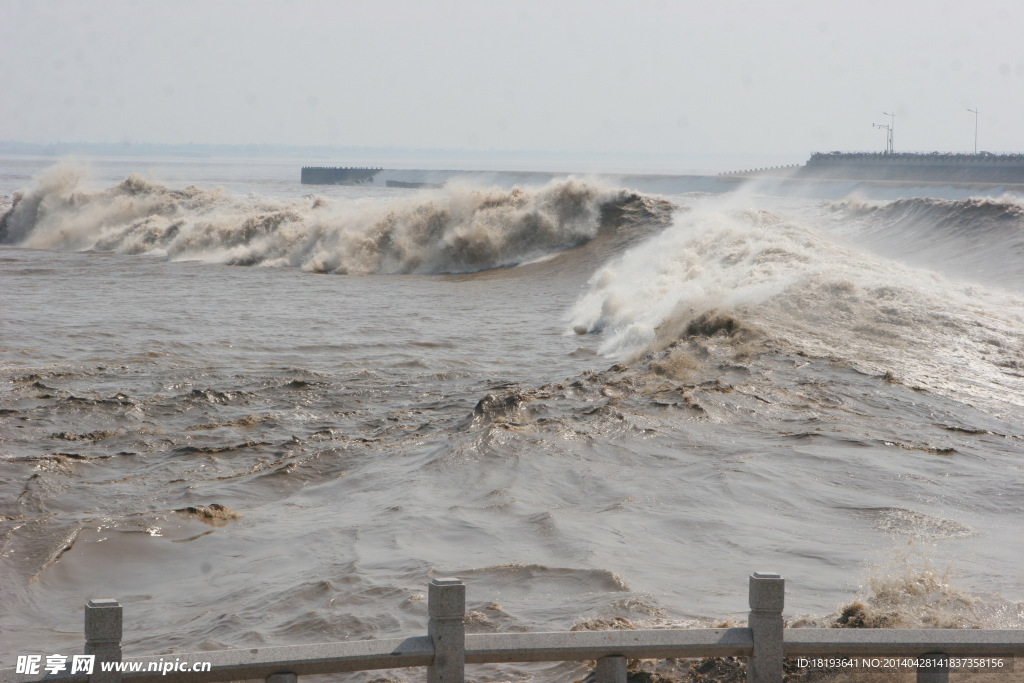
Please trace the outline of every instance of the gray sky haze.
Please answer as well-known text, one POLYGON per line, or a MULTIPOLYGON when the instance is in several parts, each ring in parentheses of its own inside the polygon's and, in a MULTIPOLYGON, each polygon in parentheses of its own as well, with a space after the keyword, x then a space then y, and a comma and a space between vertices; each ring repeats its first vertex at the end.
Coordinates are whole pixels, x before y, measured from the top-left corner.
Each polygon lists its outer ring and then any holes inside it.
POLYGON ((884 149, 886 112, 895 113, 895 151, 973 151, 975 118, 968 108, 979 109, 979 149, 1024 152, 1024 4, 1020 0, 812 2, 804 0, 632 2, 558 0, 517 2, 287 0, 130 2, 125 0, 0 0, 0 140, 38 142, 260 143, 544 152, 662 160, 681 169, 708 165, 715 155, 763 159, 765 163, 801 163, 811 151, 884 149))

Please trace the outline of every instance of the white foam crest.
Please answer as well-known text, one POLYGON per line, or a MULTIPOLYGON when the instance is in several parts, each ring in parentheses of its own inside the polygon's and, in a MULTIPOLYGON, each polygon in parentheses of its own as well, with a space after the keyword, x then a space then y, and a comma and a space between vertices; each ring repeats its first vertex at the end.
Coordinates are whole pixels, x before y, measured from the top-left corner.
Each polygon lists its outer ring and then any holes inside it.
POLYGON ((727 198, 715 198, 677 215, 670 228, 634 248, 596 273, 570 315, 576 333, 602 332, 600 353, 624 359, 635 358, 683 337, 689 323, 709 312, 725 313, 762 332, 766 338, 804 354, 841 360, 872 374, 892 376, 894 380, 951 395, 997 413, 1020 410, 1024 403, 1024 377, 1020 373, 1019 353, 1024 347, 1024 302, 1014 294, 949 280, 934 272, 907 266, 831 240, 821 232, 771 213, 733 208, 727 198))
POLYGON ((350 274, 468 272, 518 264, 585 242, 598 234, 604 205, 627 199, 626 191, 569 178, 534 190, 483 188, 458 185, 419 194, 397 202, 328 202, 318 198, 287 201, 231 197, 220 192, 197 189, 171 190, 134 175, 116 187, 94 193, 78 190, 82 174, 61 165, 45 174, 31 190, 16 196, 0 227, 0 241, 38 248, 108 250, 241 265, 295 266, 312 271, 350 274))
POLYGON ((842 608, 839 623, 846 626, 902 628, 991 628, 1020 629, 1024 618, 1024 605, 999 595, 976 593, 974 589, 957 585, 963 577, 950 565, 939 568, 934 545, 914 543, 888 549, 875 560, 865 564, 858 598, 842 608))
POLYGON ((660 327, 670 319, 691 318, 709 310, 758 303, 782 291, 815 264, 811 252, 815 245, 810 236, 767 212, 730 208, 719 198, 712 198, 688 211, 676 215, 671 226, 604 267, 591 278, 590 289, 576 305, 572 313, 572 328, 578 333, 601 331, 606 335, 599 352, 616 357, 644 352, 654 342, 660 327), (791 267, 794 262, 802 264, 802 268, 791 267))
POLYGON ((88 177, 88 168, 72 160, 64 160, 50 168, 36 179, 35 185, 25 191, 15 193, 12 197, 12 204, 0 219, 0 242, 17 244, 24 242, 37 227, 41 216, 65 210, 67 206, 74 202, 80 185, 88 177))

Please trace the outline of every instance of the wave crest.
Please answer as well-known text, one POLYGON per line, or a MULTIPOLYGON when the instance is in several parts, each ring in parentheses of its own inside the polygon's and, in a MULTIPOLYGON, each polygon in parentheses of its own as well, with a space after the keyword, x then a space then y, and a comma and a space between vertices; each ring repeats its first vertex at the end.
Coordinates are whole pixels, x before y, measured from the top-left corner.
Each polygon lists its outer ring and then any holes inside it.
POLYGON ((1002 411, 1020 409, 1023 386, 1018 351, 1024 347, 1024 322, 1020 298, 1010 293, 969 286, 928 271, 914 269, 832 240, 812 227, 768 212, 723 208, 714 204, 678 214, 670 228, 628 251, 596 273, 572 313, 571 328, 579 334, 601 332, 600 353, 632 361, 684 339, 709 336, 739 355, 758 349, 788 349, 802 356, 837 359, 871 375, 897 377, 907 385, 957 396, 1002 411))
POLYGON ((280 201, 240 198, 194 187, 176 191, 134 174, 115 187, 93 192, 80 190, 81 170, 62 163, 44 174, 33 188, 13 195, 13 204, 0 219, 0 242, 43 248, 109 251, 163 255, 176 260, 199 260, 237 265, 293 266, 316 272, 346 274, 471 272, 513 265, 584 243, 605 229, 615 229, 623 206, 639 197, 631 192, 573 179, 554 181, 539 189, 483 189, 457 185, 389 204, 374 202, 331 202, 320 198, 280 201))
POLYGON ((857 197, 850 197, 830 204, 834 209, 843 211, 852 216, 879 215, 898 220, 908 219, 921 220, 927 219, 934 223, 950 224, 966 228, 971 221, 984 220, 1009 220, 1024 221, 1024 207, 1018 199, 1008 195, 1001 198, 977 197, 958 200, 950 200, 938 198, 920 197, 901 199, 885 202, 870 201, 857 197))
POLYGON ((1019 263, 1024 254, 1024 205, 1019 198, 1008 195, 1001 198, 973 198, 953 201, 933 198, 915 198, 884 202, 875 202, 854 198, 828 204, 828 208, 839 218, 838 233, 887 257, 938 270, 952 276, 1006 289, 1024 290, 1024 279, 1019 263))

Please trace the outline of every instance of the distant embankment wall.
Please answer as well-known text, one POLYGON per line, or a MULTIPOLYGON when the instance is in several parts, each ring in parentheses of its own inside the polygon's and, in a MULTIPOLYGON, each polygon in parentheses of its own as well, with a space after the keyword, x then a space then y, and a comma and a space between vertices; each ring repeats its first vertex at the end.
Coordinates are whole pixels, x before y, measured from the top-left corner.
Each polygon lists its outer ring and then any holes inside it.
POLYGON ((369 183, 373 181, 375 175, 384 169, 377 168, 330 167, 303 167, 301 171, 301 184, 338 184, 351 185, 369 183))
POLYGON ((922 154, 909 154, 815 153, 799 173, 799 176, 815 178, 851 180, 867 179, 878 180, 927 180, 956 182, 1013 183, 1024 183, 1024 154, 944 154, 940 153, 922 154))

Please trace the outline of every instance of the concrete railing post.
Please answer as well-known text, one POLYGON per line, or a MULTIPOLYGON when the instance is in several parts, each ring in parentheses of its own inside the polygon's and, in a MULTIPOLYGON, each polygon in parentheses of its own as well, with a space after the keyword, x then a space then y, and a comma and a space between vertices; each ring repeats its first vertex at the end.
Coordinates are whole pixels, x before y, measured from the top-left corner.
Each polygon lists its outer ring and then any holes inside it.
POLYGON ((747 683, 783 683, 783 624, 782 613, 784 605, 784 580, 779 574, 755 572, 749 578, 749 611, 748 625, 752 632, 753 642, 753 652, 748 662, 747 683))
POLYGON ((265 683, 297 683, 297 675, 290 672, 280 672, 269 675, 265 679, 265 683))
POLYGON ((627 662, 625 657, 619 656, 608 656, 598 659, 595 674, 596 683, 627 683, 627 662))
MULTIPOLYGON (((916 683, 948 683, 949 679, 949 671, 948 666, 938 666, 920 667, 917 670, 916 683)), ((919 659, 933 661, 946 656, 941 653, 930 653, 920 657, 919 659)))
POLYGON ((428 635, 433 639, 434 653, 433 665, 428 666, 427 683, 463 683, 465 678, 465 586, 459 579, 453 578, 432 579, 428 588, 428 635))
POLYGON ((95 655, 93 672, 90 678, 90 683, 120 683, 122 677, 119 671, 103 672, 101 662, 120 662, 122 658, 121 642, 122 638, 122 607, 116 599, 96 599, 86 602, 84 624, 85 640, 84 655, 95 655))

